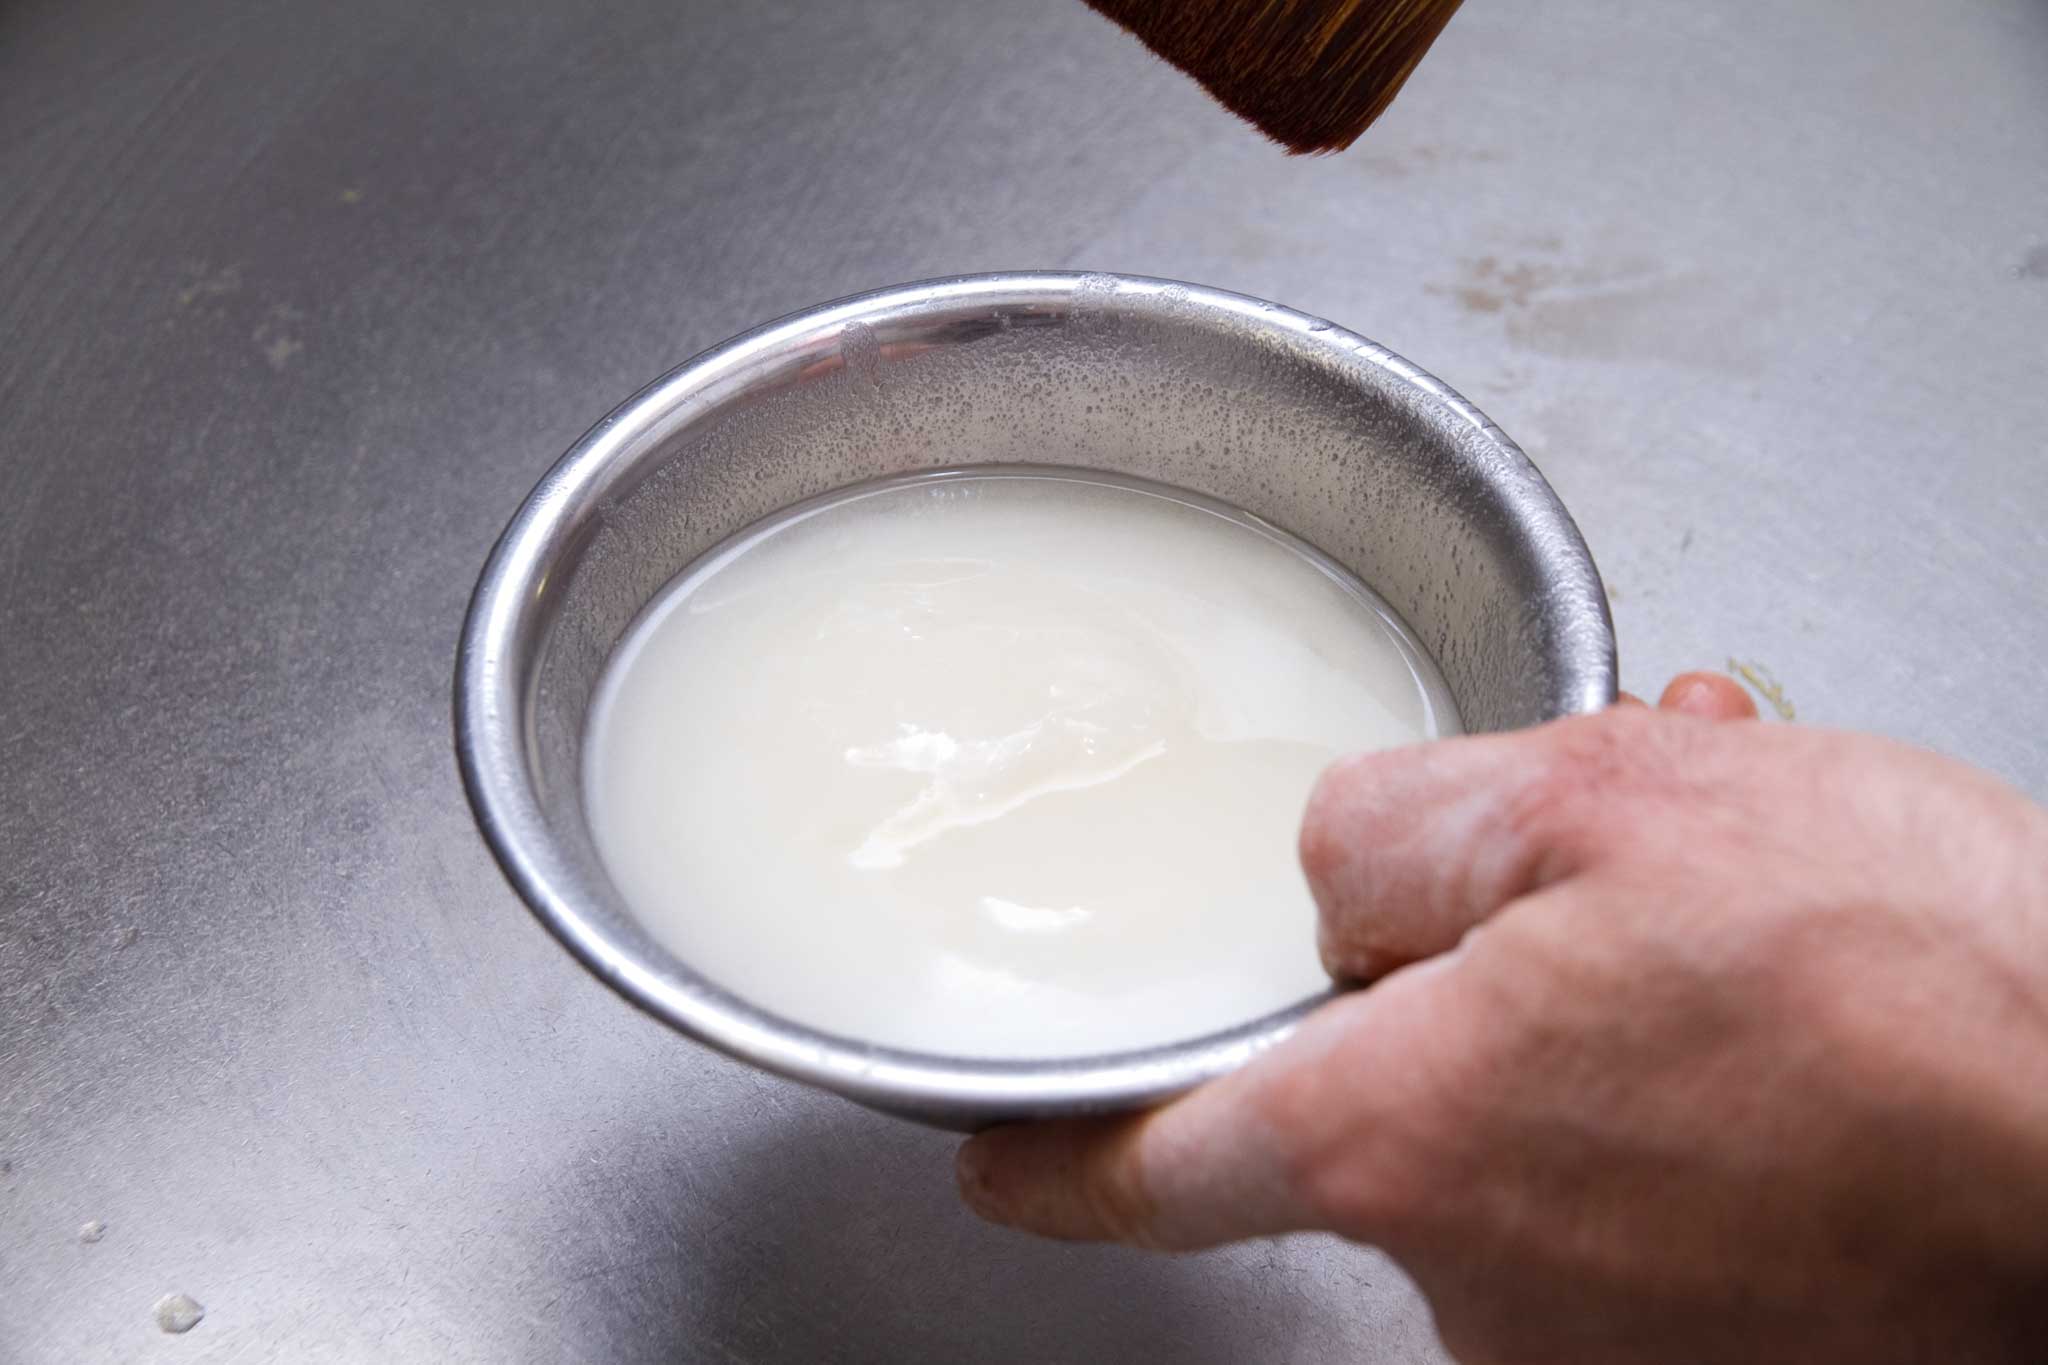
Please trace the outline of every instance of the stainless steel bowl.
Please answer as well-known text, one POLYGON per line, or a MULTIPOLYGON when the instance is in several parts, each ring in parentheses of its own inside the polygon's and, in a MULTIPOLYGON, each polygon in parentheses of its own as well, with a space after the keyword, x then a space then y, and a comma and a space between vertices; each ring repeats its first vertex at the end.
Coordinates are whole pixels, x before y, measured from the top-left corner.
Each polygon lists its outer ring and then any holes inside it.
POLYGON ((659 946, 634 921, 600 863, 583 812, 580 764, 587 706, 611 650, 642 606, 699 553, 735 530, 795 501, 862 479, 923 468, 990 462, 1083 465, 1135 475, 1222 498, 1305 538, 1353 570, 1396 608, 1437 661, 1469 731, 1507 729, 1606 706, 1615 696, 1615 647, 1601 582, 1577 529, 1537 470, 1496 426, 1439 381, 1375 344, 1318 318, 1240 295, 1155 279, 1076 273, 1012 273, 944 279, 863 294, 770 323, 695 358, 628 400, 568 451, 523 503, 485 565, 464 627, 456 678, 456 746, 475 816, 509 879, 547 927, 598 977, 657 1018, 739 1059, 886 1111, 963 1130, 998 1121, 1114 1110, 1153 1102, 1236 1066, 1283 1037, 1320 997, 1230 1031, 1144 1051, 1046 1062, 988 1062, 883 1048, 801 1027, 728 993, 659 946))

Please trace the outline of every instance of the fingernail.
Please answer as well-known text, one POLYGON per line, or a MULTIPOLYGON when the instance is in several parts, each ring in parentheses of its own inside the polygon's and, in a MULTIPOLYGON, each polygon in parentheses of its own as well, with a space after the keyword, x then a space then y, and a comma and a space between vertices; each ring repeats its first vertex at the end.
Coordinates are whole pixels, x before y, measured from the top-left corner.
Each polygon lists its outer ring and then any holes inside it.
POLYGON ((1344 964, 1337 945, 1325 929, 1319 926, 1317 936, 1317 948, 1319 957, 1326 974, 1334 980, 1342 980, 1346 973, 1344 964))
POLYGON ((975 1214, 999 1222, 989 1177, 990 1163, 986 1143, 977 1137, 962 1144, 956 1156, 956 1180, 962 1200, 975 1214))

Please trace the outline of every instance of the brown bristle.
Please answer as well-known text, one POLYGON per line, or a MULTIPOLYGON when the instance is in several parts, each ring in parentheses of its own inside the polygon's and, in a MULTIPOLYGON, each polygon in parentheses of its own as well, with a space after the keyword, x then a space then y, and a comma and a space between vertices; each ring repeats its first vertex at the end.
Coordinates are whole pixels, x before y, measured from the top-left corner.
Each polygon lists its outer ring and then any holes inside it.
POLYGON ((1195 78, 1216 100, 1295 153, 1337 151, 1349 146, 1386 109, 1456 9, 1461 0, 1085 0, 1092 7, 1131 32, 1156 54, 1195 78))

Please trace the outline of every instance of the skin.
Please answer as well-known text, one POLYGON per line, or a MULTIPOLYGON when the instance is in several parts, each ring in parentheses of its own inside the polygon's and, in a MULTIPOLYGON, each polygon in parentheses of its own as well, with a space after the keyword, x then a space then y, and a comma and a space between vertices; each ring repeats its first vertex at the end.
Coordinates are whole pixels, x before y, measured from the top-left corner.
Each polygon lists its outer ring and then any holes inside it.
POLYGON ((2048 1342, 2048 813, 1984 774, 1933 754, 1870 737, 1758 723, 1746 693, 1725 677, 1687 674, 1651 709, 1638 702, 1518 734, 1458 739, 1340 761, 1314 791, 1301 832, 1302 861, 1320 910, 1321 951, 1334 975, 1372 984, 1327 1006, 1256 1063, 1139 1117, 991 1129, 964 1144, 958 1165, 963 1198, 982 1216, 1047 1236, 1179 1250, 1314 1228, 1381 1246, 1429 1297, 1444 1344, 1463 1362, 2039 1361, 2048 1342))

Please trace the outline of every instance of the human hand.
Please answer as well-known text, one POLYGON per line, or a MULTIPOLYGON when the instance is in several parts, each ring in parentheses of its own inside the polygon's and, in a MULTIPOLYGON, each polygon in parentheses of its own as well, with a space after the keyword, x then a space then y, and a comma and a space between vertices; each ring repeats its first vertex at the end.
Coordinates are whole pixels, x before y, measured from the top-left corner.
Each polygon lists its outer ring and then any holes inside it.
POLYGON ((1255 1063, 1143 1116, 991 1129, 961 1149, 962 1195, 983 1216, 1052 1236, 1182 1250, 1295 1229, 1324 1228, 1382 1247, 1408 1270, 1432 1304, 1445 1345, 1464 1362, 2038 1360, 2048 1340, 2048 812, 1963 764, 1872 737, 1727 721, 1755 714, 1728 680, 1688 674, 1654 712, 1633 706, 1507 735, 1456 739, 1341 761, 1319 783, 1304 821, 1302 851, 1332 972, 1376 984, 1330 1003, 1255 1063))

